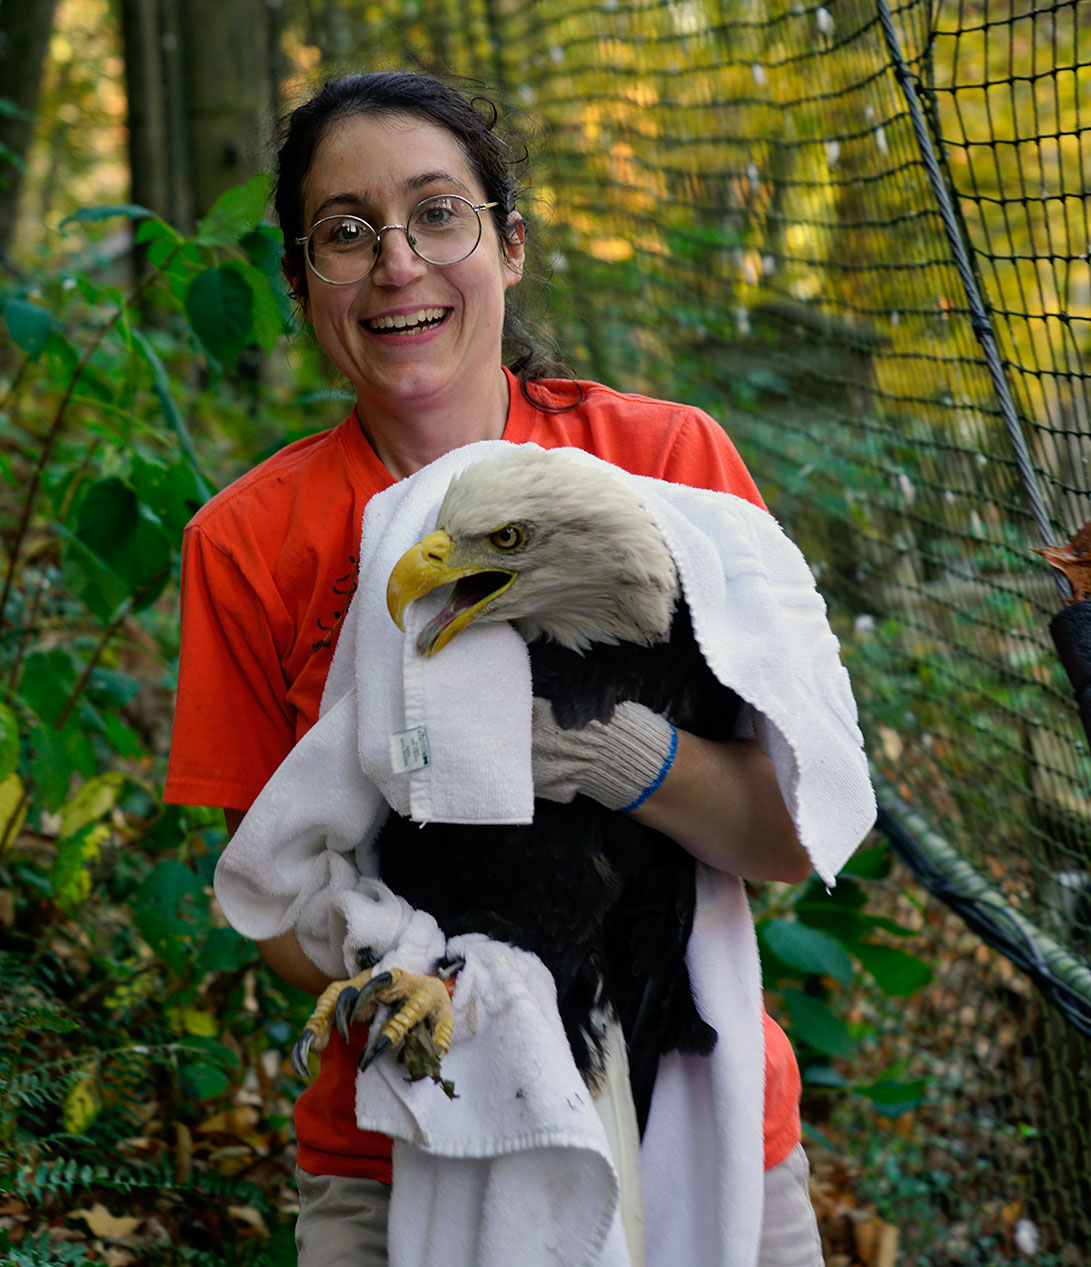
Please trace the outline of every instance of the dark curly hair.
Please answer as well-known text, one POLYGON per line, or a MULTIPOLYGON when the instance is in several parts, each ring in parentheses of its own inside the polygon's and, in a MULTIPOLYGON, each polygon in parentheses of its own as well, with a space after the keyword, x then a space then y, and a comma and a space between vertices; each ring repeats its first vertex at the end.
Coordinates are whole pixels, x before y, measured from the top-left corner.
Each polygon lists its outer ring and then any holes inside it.
MULTIPOLYGON (((274 203, 283 237, 283 266, 296 298, 305 301, 307 280, 303 249, 295 240, 303 235, 303 187, 319 145, 332 123, 350 116, 372 114, 405 114, 441 126, 455 138, 482 185, 486 201, 496 203, 491 212, 500 239, 511 242, 525 230, 521 222, 509 222, 520 190, 513 172, 516 165, 527 160, 526 146, 509 144, 498 131, 499 109, 488 97, 479 94, 469 97, 440 79, 420 73, 384 71, 335 77, 287 117, 277 158, 274 203)), ((558 358, 541 346, 541 338, 521 312, 513 291, 506 292, 503 344, 505 360, 521 381, 525 395, 527 382, 544 377, 568 375, 558 358)))

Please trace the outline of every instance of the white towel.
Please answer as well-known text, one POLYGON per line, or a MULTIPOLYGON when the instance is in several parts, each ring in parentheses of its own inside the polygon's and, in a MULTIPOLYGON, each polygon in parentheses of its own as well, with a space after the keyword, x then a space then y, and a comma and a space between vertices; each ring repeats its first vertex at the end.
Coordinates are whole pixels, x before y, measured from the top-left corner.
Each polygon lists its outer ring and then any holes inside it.
MULTIPOLYGON (((356 948, 366 944, 401 967, 429 968, 444 950, 438 931, 376 880, 372 842, 390 804, 418 821, 527 822, 532 814, 529 665, 523 640, 509 627, 472 625, 431 661, 414 654, 415 633, 439 605, 434 595, 413 605, 407 637, 398 633, 384 610, 386 577, 401 553, 430 529, 449 480, 467 464, 511 449, 505 442, 482 442, 451 453, 371 500, 364 517, 360 586, 344 621, 317 723, 289 755, 247 815, 216 868, 216 892, 225 914, 243 934, 261 939, 295 926, 307 955, 333 976, 354 969, 356 948), (410 773, 394 772, 390 737, 404 735, 398 751, 412 750, 422 728, 430 760, 410 773)), ((392 1264, 556 1263, 627 1264, 617 1212, 617 1188, 604 1135, 565 1045, 548 974, 530 955, 477 938, 458 938, 468 960, 455 989, 456 1041, 444 1063, 461 1096, 451 1104, 432 1083, 407 1084, 393 1062, 378 1060, 358 1082, 357 1123, 395 1138, 390 1244, 392 1264), (529 1101, 527 1069, 538 1073, 529 1101)), ((829 884, 871 826, 875 811, 852 694, 822 602, 803 557, 767 513, 734 496, 676 486, 610 469, 637 488, 675 557, 701 649, 718 677, 748 702, 759 741, 772 758, 783 795, 816 871, 829 884)), ((742 882, 698 866, 698 909, 687 955, 698 1007, 721 1037, 709 1058, 670 1055, 661 1063, 643 1146, 648 1265, 687 1262, 754 1267, 761 1227, 763 1062, 759 963, 742 882)), ((570 460, 607 465, 575 449, 570 460)))

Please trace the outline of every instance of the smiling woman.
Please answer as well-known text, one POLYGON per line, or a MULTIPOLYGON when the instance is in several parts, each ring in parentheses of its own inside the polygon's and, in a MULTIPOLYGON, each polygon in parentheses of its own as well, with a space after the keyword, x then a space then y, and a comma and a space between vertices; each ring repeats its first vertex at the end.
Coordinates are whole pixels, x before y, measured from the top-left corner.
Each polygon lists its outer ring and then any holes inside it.
MULTIPOLYGON (((283 273, 324 351, 353 386, 356 407, 337 428, 292 444, 213 498, 187 528, 184 552, 182 652, 167 794, 171 801, 223 807, 232 832, 293 745, 315 724, 339 626, 353 592, 363 512, 370 498, 452 450, 479 440, 581 448, 635 474, 762 501, 744 465, 718 424, 696 409, 561 378, 522 331, 513 305, 524 270, 524 223, 516 203, 516 184, 492 106, 425 75, 379 72, 333 80, 289 118, 279 156, 275 201, 284 239, 283 273)), ((595 737, 557 727, 537 708, 534 735, 536 818, 577 793, 674 840, 689 856, 743 878, 800 880, 810 869, 766 756, 750 738, 700 738, 628 697, 615 722, 596 723, 595 737), (612 793, 602 800, 596 773, 608 772, 612 793)), ((301 1210, 296 1236, 303 1267, 385 1263, 392 1142, 355 1124, 357 1068, 369 1036, 360 1024, 322 1037, 322 1069, 296 1106, 301 1210)), ((765 1017, 751 1023, 749 1042, 765 1042, 765 1210, 738 1260, 739 1267, 815 1267, 822 1262, 799 1147, 799 1070, 782 1031, 765 1017), (791 1255, 758 1253, 771 1229, 793 1228, 791 1255)), ((433 651, 513 582, 502 562, 531 548, 531 523, 506 518, 479 526, 498 563, 460 567, 451 540, 424 538, 417 563, 459 582, 448 621, 425 650, 433 651)), ((330 979, 303 955, 294 927, 261 945, 268 963, 287 980, 318 994, 330 979)), ((626 1227, 633 1262, 643 1262, 639 1185, 629 1172, 626 1227)), ((609 1091, 639 1144, 627 1078, 609 1091)), ((625 1050, 604 1038, 607 1067, 625 1069, 625 1050)), ((392 599, 395 612, 411 600, 415 577, 392 599)), ((760 1189, 761 1149, 744 1163, 760 1189)), ((548 504, 548 480, 523 471, 539 489, 548 504)), ((515 872, 537 866, 515 854, 515 872)))
POLYGON ((304 232, 295 245, 306 245, 304 272, 290 277, 322 346, 356 391, 359 425, 388 470, 403 477, 458 444, 502 437, 508 413, 507 384, 500 367, 505 291, 520 281, 523 263, 521 217, 512 207, 500 227, 492 217, 482 226, 478 210, 503 204, 487 198, 479 177, 450 131, 434 123, 396 113, 349 116, 331 124, 317 146, 302 187, 304 232), (452 226, 436 228, 428 222, 444 210, 452 226))

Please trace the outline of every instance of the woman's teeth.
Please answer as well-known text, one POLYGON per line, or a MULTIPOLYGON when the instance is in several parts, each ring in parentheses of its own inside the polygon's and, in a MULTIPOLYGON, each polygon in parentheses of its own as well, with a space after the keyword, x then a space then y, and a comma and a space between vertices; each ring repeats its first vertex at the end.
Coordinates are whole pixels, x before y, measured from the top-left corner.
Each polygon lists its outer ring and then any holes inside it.
POLYGON ((431 328, 440 322, 446 314, 446 308, 427 308, 413 313, 379 317, 366 322, 367 327, 373 331, 408 333, 418 332, 422 329, 431 328))

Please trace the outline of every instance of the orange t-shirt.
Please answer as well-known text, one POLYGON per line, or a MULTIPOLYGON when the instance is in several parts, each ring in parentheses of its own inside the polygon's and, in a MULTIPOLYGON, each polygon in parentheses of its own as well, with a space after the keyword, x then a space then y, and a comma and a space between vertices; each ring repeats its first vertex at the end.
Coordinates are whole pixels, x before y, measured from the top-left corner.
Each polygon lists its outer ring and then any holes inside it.
MULTIPOLYGON (((212 498, 187 526, 183 550, 179 683, 165 801, 246 810, 295 743, 315 723, 339 625, 353 593, 363 511, 370 497, 395 482, 365 438, 353 412, 336 428, 291 444, 212 498)), ((763 506, 753 481, 725 433, 710 417, 695 408, 619 393, 598 384, 582 382, 582 401, 558 413, 530 404, 509 373, 510 402, 505 441, 580 448, 636 474, 732 493, 763 506)), ((297 1101, 295 1117, 299 1165, 312 1173, 390 1180, 390 1140, 355 1127, 355 1063, 367 1035, 361 1026, 350 1047, 335 1033, 323 1054, 319 1076, 297 1101)), ((766 1016, 766 1167, 782 1162, 800 1138, 798 1066, 784 1032, 766 1016)), ((549 381, 532 385, 532 394, 545 404, 568 405, 576 398, 575 384, 549 381)))

